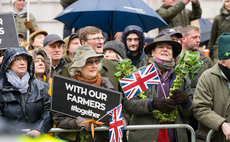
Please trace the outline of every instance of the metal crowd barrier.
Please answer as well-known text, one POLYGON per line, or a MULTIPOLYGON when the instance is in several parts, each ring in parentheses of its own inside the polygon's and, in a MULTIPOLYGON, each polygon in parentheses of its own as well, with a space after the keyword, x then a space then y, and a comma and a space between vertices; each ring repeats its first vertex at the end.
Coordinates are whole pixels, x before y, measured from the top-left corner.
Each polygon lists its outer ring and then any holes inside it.
MULTIPOLYGON (((210 142, 211 140, 211 138, 212 134, 216 131, 212 129, 211 129, 207 135, 206 140, 206 142, 210 142)), ((229 124, 230 126, 230 123, 228 123, 229 124)))
POLYGON ((211 140, 211 135, 213 134, 215 130, 211 129, 208 134, 206 138, 206 142, 210 142, 211 140))
MULTIPOLYGON (((158 125, 129 125, 123 130, 135 130, 140 129, 138 130, 143 129, 162 129, 179 128, 184 128, 188 129, 191 133, 191 142, 195 142, 196 141, 195 136, 195 132, 193 128, 189 125, 185 124, 162 124, 158 125)), ((48 132, 78 132, 81 130, 69 129, 53 128, 48 132)), ((99 127, 95 128, 95 131, 109 131, 109 128, 107 127, 101 126, 103 127, 99 127)), ((27 132, 30 130, 28 129, 22 129, 22 131, 27 132)))

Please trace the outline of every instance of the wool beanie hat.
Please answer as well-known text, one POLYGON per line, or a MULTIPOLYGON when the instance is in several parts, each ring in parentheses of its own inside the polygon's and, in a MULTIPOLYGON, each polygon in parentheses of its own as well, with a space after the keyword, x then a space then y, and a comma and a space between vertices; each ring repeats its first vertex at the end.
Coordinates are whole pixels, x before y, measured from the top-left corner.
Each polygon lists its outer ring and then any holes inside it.
POLYGON ((127 58, 126 57, 126 52, 124 44, 120 41, 118 41, 112 40, 114 41, 110 41, 106 42, 103 48, 103 53, 104 51, 109 49, 114 51, 115 52, 123 59, 127 58))
POLYGON ((224 33, 219 36, 218 41, 218 59, 221 60, 227 59, 230 58, 230 39, 229 41, 230 37, 230 33, 228 32, 226 33, 224 33))

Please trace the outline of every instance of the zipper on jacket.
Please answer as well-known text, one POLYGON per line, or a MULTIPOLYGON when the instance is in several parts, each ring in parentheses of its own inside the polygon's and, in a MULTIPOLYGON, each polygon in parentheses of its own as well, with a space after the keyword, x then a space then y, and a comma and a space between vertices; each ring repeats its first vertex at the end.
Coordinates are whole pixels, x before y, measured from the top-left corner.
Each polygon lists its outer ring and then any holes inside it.
POLYGON ((25 107, 26 102, 25 104, 25 102, 23 97, 23 93, 22 95, 22 100, 25 107))

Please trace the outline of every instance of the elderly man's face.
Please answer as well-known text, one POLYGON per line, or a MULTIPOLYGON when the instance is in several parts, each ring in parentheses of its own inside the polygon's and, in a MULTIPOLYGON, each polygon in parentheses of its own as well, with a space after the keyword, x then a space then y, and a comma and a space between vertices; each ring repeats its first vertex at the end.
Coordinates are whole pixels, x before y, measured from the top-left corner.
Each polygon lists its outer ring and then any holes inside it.
POLYGON ((172 6, 176 5, 177 1, 178 0, 162 0, 164 4, 164 5, 168 6, 172 6))
POLYGON ((87 40, 82 42, 82 45, 90 45, 97 54, 101 54, 103 53, 104 39, 103 35, 101 33, 97 33, 99 34, 87 35, 87 40))
POLYGON ((62 57, 63 51, 62 42, 56 42, 51 45, 46 45, 46 48, 45 48, 47 52, 50 56, 53 61, 57 61, 61 59, 62 57))

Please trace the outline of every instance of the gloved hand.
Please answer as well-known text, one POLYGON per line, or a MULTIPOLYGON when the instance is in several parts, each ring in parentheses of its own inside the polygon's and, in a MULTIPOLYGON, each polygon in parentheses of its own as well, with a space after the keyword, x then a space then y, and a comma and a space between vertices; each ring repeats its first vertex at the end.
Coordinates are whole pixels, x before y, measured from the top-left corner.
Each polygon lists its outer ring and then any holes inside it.
POLYGON ((89 120, 91 119, 85 118, 78 116, 76 122, 76 123, 79 127, 83 127, 88 131, 92 130, 91 129, 91 123, 89 123, 78 125, 81 123, 89 120))
POLYGON ((35 30, 35 29, 30 21, 25 20, 24 23, 24 25, 27 26, 25 27, 31 31, 29 32, 34 32, 35 30))
POLYGON ((166 99, 157 97, 154 97, 153 100, 152 104, 153 108, 153 109, 157 109, 164 113, 165 113, 169 114, 171 111, 175 109, 175 105, 174 101, 170 99, 166 99))
POLYGON ((183 91, 179 90, 173 90, 171 93, 174 95, 170 96, 170 99, 174 100, 175 104, 178 105, 187 105, 185 104, 189 103, 189 95, 183 91))

